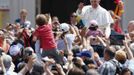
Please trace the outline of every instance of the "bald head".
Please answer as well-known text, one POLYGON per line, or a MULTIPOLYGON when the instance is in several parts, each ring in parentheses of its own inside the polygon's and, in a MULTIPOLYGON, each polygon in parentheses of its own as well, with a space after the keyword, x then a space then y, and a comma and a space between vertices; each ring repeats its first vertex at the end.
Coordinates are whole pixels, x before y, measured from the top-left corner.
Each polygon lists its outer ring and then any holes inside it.
POLYGON ((133 20, 129 22, 128 25, 128 31, 129 33, 133 31, 134 31, 134 20, 133 20))

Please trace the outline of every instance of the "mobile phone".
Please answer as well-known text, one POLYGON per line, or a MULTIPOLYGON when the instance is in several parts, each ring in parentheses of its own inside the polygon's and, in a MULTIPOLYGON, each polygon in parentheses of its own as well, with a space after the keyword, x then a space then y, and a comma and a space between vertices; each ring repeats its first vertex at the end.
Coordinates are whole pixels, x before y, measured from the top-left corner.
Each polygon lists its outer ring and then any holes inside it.
POLYGON ((55 63, 54 65, 53 63, 51 71, 52 70, 57 70, 56 65, 55 63))
POLYGON ((125 40, 125 36, 120 34, 115 34, 117 35, 110 35, 110 45, 123 45, 123 40, 125 40))

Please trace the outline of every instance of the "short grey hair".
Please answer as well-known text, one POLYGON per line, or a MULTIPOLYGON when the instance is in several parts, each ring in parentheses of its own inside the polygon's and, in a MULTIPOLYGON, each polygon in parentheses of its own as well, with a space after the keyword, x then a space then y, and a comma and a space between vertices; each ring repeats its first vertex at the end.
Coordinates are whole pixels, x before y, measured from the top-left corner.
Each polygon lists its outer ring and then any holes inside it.
POLYGON ((28 50, 34 52, 33 48, 31 47, 27 47, 23 50, 26 51, 28 50))
POLYGON ((12 63, 12 57, 8 55, 4 54, 2 57, 3 61, 3 63, 6 69, 9 69, 12 63))

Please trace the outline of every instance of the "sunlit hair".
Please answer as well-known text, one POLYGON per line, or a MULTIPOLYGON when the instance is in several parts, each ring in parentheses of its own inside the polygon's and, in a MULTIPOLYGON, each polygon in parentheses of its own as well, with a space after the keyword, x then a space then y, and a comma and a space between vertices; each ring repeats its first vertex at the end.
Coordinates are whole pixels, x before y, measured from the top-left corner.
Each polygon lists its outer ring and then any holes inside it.
POLYGON ((38 16, 37 14, 36 20, 36 24, 39 26, 41 26, 48 23, 47 18, 44 14, 39 14, 38 16))

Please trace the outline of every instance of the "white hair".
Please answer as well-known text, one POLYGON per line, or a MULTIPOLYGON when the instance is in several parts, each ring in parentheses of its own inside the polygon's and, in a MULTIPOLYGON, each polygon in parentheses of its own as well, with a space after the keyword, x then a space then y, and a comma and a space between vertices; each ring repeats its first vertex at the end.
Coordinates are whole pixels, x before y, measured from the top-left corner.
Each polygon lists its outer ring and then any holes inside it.
POLYGON ((12 57, 8 55, 4 54, 3 53, 2 57, 4 65, 7 71, 10 67, 12 62, 12 57))
POLYGON ((134 20, 130 21, 129 21, 128 25, 134 25, 134 20))

